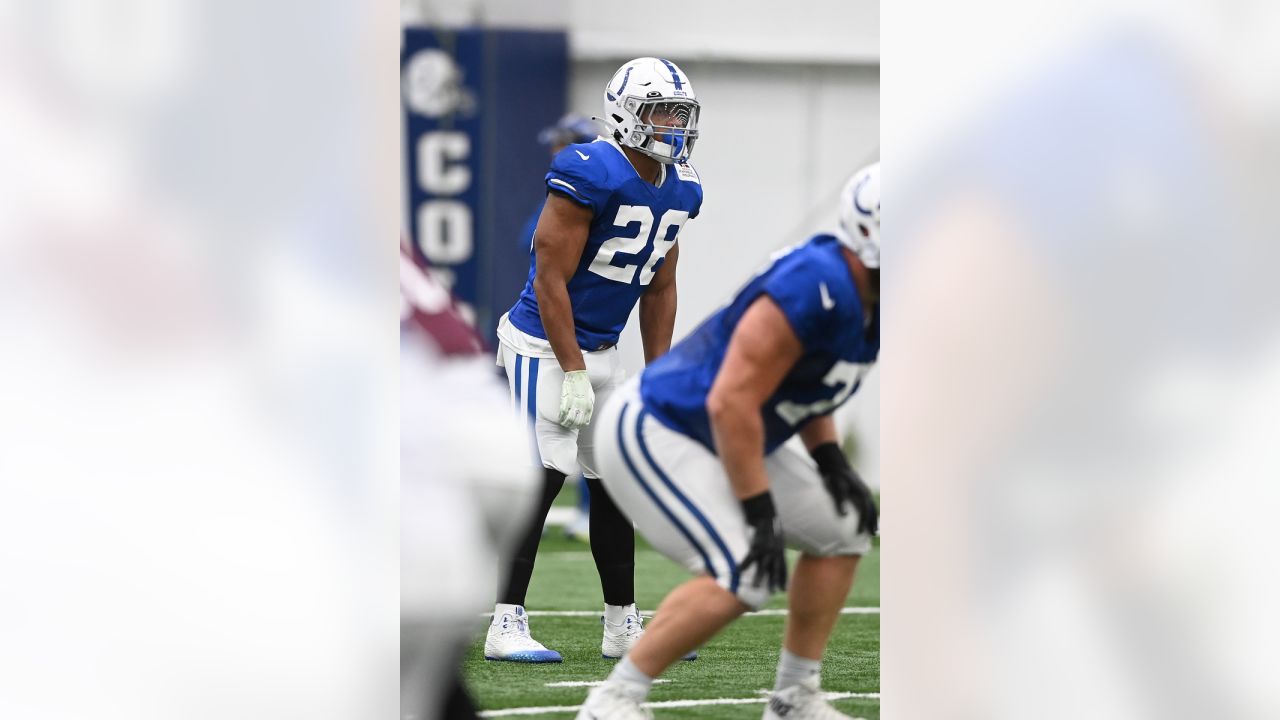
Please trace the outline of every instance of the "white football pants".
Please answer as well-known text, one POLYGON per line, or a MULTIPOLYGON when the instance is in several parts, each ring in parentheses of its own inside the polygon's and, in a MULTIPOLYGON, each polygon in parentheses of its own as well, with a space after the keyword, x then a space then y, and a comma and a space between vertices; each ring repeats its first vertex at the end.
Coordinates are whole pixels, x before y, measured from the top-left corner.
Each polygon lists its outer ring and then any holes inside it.
MULTIPOLYGON (((639 376, 624 384, 603 407, 597 403, 596 452, 603 483, 613 500, 657 550, 694 573, 706 573, 752 608, 758 608, 770 598, 766 588, 753 586, 754 568, 741 577, 738 568, 749 551, 748 527, 739 501, 734 494, 720 459, 696 441, 669 428, 647 412, 639 396, 639 376)), ((814 462, 795 438, 764 458, 771 491, 789 545, 815 556, 863 555, 871 548, 871 536, 858 532, 858 513, 852 509, 843 517, 839 515, 814 462)))

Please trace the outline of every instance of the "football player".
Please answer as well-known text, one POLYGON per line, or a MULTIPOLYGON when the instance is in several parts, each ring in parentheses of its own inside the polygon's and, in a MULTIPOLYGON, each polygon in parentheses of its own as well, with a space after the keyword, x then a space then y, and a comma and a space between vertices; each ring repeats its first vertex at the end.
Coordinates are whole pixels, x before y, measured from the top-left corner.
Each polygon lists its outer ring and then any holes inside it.
POLYGON ((634 531, 602 487, 593 452, 593 411, 626 379, 615 343, 637 301, 645 360, 650 363, 670 348, 676 305, 677 236, 686 221, 698 215, 703 195, 699 176, 687 162, 698 136, 699 103, 687 76, 669 60, 645 57, 624 64, 605 87, 603 121, 607 134, 589 143, 569 145, 554 158, 546 178, 547 197, 535 231, 528 280, 517 302, 498 324, 499 364, 506 369, 513 401, 529 417, 538 461, 545 470, 540 509, 515 557, 510 576, 496 603, 485 646, 486 659, 528 662, 559 662, 563 658, 531 637, 524 602, 545 517, 566 477, 581 468, 590 489, 590 546, 601 580, 604 602, 602 653, 607 658, 621 657, 644 630, 634 603, 634 531))
POLYGON ((840 194, 841 227, 776 255, 770 265, 746 284, 729 304, 623 388, 603 407, 597 432, 597 455, 606 488, 655 548, 700 576, 674 589, 661 604, 649 629, 601 686, 590 692, 579 719, 647 717, 643 704, 653 680, 684 653, 704 643, 743 612, 757 608, 787 584, 786 543, 802 550, 792 578, 784 639, 775 688, 765 709, 764 718, 845 718, 819 694, 820 662, 853 580, 858 558, 868 550, 879 519, 873 496, 839 447, 832 412, 850 397, 879 354, 879 164, 858 171, 840 194))

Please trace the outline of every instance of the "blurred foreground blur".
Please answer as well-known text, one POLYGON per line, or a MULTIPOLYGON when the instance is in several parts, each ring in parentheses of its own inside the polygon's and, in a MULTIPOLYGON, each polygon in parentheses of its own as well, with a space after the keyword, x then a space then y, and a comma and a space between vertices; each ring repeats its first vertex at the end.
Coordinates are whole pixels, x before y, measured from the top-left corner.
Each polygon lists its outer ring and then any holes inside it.
POLYGON ((1280 289, 1271 274, 1279 251, 1272 201, 1280 142, 1279 11, 1258 2, 1025 6, 997 1, 957 6, 915 1, 885 7, 886 256, 882 468, 885 478, 883 709, 885 718, 1064 718, 1279 717, 1277 618, 1280 590, 1273 564, 1280 496, 1276 435, 1280 413, 1280 289))
POLYGON ((398 30, 394 9, 349 2, 308 3, 258 2, 18 0, 0 6, 0 435, 0 718, 338 718, 390 716, 396 708, 396 447, 395 256, 389 241, 397 232, 395 56, 398 30))
POLYGON ((510 558, 529 524, 541 484, 532 466, 524 427, 474 330, 466 323, 449 294, 415 263, 405 247, 400 260, 401 316, 400 417, 401 717, 407 720, 430 720, 474 716, 474 709, 461 684, 458 666, 466 647, 484 621, 480 619, 509 568, 502 565, 499 557, 510 558))

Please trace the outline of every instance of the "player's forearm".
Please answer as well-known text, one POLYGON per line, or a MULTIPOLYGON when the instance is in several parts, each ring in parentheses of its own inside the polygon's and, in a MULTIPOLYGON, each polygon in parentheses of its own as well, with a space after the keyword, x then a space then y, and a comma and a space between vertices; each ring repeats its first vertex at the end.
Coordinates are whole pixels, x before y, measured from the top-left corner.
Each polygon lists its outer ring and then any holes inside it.
POLYGON ((550 278, 539 275, 535 277, 534 290, 544 331, 561 368, 565 372, 585 369, 585 361, 577 342, 571 304, 566 284, 562 279, 550 278))
POLYGON ((764 464, 764 425, 759 409, 731 398, 719 397, 713 393, 708 399, 707 407, 718 454, 729 478, 735 496, 740 500, 756 496, 770 488, 764 464))
POLYGON ((833 415, 825 415, 814 418, 798 432, 806 448, 811 451, 817 447, 829 443, 840 444, 833 415))
POLYGON ((641 297, 639 319, 646 364, 651 363, 670 349, 673 335, 677 300, 676 287, 672 285, 657 291, 651 291, 641 297))

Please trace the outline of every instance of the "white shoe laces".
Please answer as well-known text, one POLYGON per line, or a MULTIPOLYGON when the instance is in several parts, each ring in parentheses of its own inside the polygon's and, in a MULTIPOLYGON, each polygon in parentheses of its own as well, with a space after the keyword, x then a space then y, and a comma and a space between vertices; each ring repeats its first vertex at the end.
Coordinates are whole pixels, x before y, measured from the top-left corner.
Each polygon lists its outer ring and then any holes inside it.
POLYGON ((643 622, 640 614, 635 614, 626 616, 623 623, 614 625, 606 620, 604 625, 612 631, 616 629, 616 632, 610 632, 616 636, 631 638, 640 635, 643 631, 643 622))
POLYGON ((528 626, 528 618, 524 615, 516 616, 509 614, 502 615, 502 635, 517 635, 523 637, 530 637, 528 626), (514 629, 508 627, 508 623, 514 623, 515 627, 514 629))

